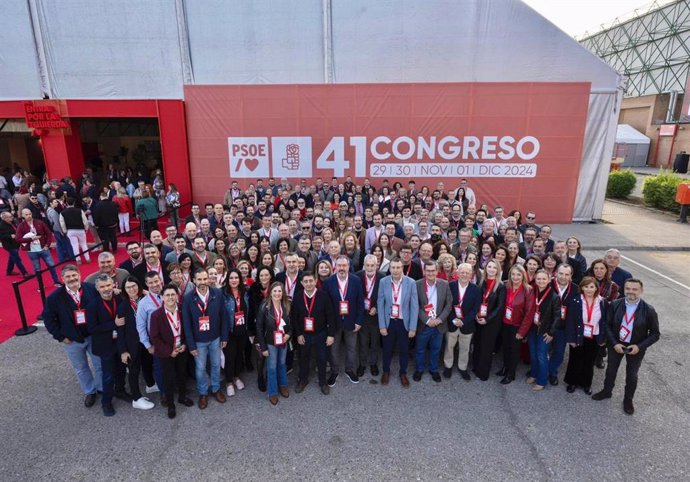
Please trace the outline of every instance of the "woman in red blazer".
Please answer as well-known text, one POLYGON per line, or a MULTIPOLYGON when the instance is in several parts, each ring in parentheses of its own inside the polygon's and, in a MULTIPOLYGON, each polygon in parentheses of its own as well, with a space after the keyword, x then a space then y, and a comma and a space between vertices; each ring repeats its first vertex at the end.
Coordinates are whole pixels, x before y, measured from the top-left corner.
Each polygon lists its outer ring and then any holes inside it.
POLYGON ((161 366, 169 419, 175 418, 176 414, 174 399, 175 386, 178 392, 178 402, 188 407, 194 404, 186 395, 186 369, 187 355, 184 336, 181 321, 181 312, 178 305, 178 290, 173 284, 167 284, 162 290, 163 306, 151 314, 150 338, 154 349, 154 356, 159 359, 161 366))
POLYGON ((528 283, 525 269, 519 265, 513 265, 510 270, 508 279, 505 283, 506 287, 506 298, 502 329, 502 337, 504 360, 504 368, 499 372, 499 376, 504 376, 500 384, 510 384, 515 378, 515 373, 519 359, 521 341, 527 336, 534 316, 535 304, 532 289, 528 283))

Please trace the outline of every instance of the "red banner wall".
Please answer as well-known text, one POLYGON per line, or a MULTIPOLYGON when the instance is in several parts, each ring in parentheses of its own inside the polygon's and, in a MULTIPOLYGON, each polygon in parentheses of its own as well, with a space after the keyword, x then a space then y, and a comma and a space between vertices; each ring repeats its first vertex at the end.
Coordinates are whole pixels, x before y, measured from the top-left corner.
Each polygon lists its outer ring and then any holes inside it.
POLYGON ((571 222, 579 174, 590 87, 589 83, 427 83, 419 84, 254 85, 212 86, 184 86, 193 194, 198 202, 219 202, 233 179, 245 186, 260 179, 287 177, 291 182, 304 178, 311 180, 321 176, 327 183, 334 175, 343 181, 348 174, 360 183, 367 176, 377 188, 383 179, 404 182, 415 179, 419 190, 424 184, 435 190, 438 182, 443 182, 446 190, 457 187, 461 178, 467 178, 480 203, 514 209, 537 211, 540 222, 571 222))

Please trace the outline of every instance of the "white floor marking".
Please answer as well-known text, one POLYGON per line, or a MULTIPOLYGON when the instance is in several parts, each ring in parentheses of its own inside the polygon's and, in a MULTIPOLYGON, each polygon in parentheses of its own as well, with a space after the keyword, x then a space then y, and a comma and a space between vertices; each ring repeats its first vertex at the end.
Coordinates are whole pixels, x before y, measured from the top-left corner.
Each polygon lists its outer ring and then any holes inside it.
POLYGON ((659 276, 680 286, 685 289, 690 291, 690 287, 675 280, 649 267, 630 258, 621 254, 620 257, 651 272, 659 276))

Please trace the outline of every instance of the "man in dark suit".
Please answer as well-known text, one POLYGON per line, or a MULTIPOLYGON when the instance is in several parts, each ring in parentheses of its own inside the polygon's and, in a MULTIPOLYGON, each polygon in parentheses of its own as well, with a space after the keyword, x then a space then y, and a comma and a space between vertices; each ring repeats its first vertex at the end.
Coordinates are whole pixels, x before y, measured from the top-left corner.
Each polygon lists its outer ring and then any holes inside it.
POLYGON ((377 306, 378 292, 381 276, 378 272, 378 263, 375 255, 369 254, 365 256, 363 264, 364 269, 356 273, 363 285, 364 305, 364 313, 362 329, 359 332, 359 365, 356 376, 360 377, 364 375, 366 366, 368 365, 372 376, 379 376, 378 362, 381 350, 377 313, 377 306))
POLYGON ((286 270, 281 272, 276 275, 275 280, 284 284, 286 293, 289 299, 292 300, 301 295, 303 288, 301 281, 302 272, 299 269, 299 256, 295 253, 288 253, 285 257, 286 270))
POLYGON ((430 260, 424 263, 424 278, 416 282, 418 304, 420 308, 418 312, 416 354, 416 370, 413 375, 414 381, 420 381, 426 368, 425 359, 427 349, 429 345, 429 370, 433 379, 436 383, 441 381, 438 364, 444 334, 447 330, 446 323, 452 309, 452 298, 447 280, 437 279, 437 264, 430 260))
POLYGON ((326 377, 326 365, 328 346, 332 346, 336 330, 336 321, 329 296, 324 291, 316 289, 316 278, 313 272, 307 271, 302 274, 301 282, 303 290, 299 296, 294 297, 291 305, 290 316, 297 341, 300 348, 298 384, 296 388, 296 393, 302 393, 308 384, 312 348, 316 350, 319 385, 322 393, 327 396, 330 392, 326 377))
POLYGON ((139 265, 143 263, 143 259, 141 253, 141 248, 140 244, 136 241, 129 241, 126 245, 126 250, 129 256, 129 258, 121 263, 118 267, 127 271, 133 275, 134 273, 134 269, 139 265))
POLYGON ((643 282, 637 279, 631 278, 625 281, 624 290, 625 298, 616 300, 610 304, 607 311, 605 328, 608 341, 608 363, 603 390, 591 396, 595 400, 601 400, 611 398, 618 370, 624 356, 626 359, 626 380, 623 405, 625 413, 630 415, 634 413, 633 399, 637 386, 638 372, 647 349, 659 340, 660 336, 658 317, 655 309, 641 298, 643 293, 643 282))
POLYGON ((362 284, 359 278, 350 272, 350 259, 344 255, 340 255, 336 260, 336 273, 325 280, 323 287, 330 297, 337 322, 335 341, 331 347, 331 373, 327 383, 331 387, 335 385, 340 367, 340 338, 344 336, 346 348, 346 374, 352 383, 358 383, 359 379, 355 371, 355 363, 357 363, 357 336, 363 323, 364 311, 364 301, 362 284))
POLYGON ((95 403, 98 391, 102 391, 101 359, 92 352, 92 341, 87 328, 86 307, 92 299, 97 299, 98 295, 93 285, 81 284, 81 275, 77 266, 72 264, 63 266, 61 273, 64 286, 57 289, 49 295, 46 301, 43 313, 44 325, 53 338, 62 344, 78 379, 82 390, 85 395, 84 403, 86 407, 92 407, 95 403), (89 365, 89 358, 93 367, 93 371, 89 365))
POLYGON ((147 273, 154 271, 158 273, 164 284, 166 284, 170 282, 169 276, 167 268, 168 266, 166 262, 161 259, 161 253, 155 245, 151 244, 144 244, 143 253, 145 261, 141 263, 133 270, 133 274, 140 282, 144 287, 147 273))
POLYGON ((572 282, 573 270, 572 266, 563 262, 556 268, 556 278, 553 283, 553 288, 559 296, 561 300, 561 319, 559 323, 559 328, 555 331, 555 335, 551 345, 551 352, 549 360, 549 383, 554 386, 558 385, 558 371, 564 359, 565 351, 567 343, 567 338, 564 330, 567 313, 567 308, 570 304, 571 300, 579 296, 579 289, 577 285, 572 282))
POLYGON ((124 325, 124 318, 117 317, 117 302, 114 292, 115 285, 112 278, 108 274, 100 273, 95 280, 95 285, 99 296, 95 297, 89 302, 86 312, 87 326, 92 338, 92 344, 93 354, 101 358, 103 391, 101 400, 103 413, 107 417, 115 415, 115 411, 111 401, 115 395, 128 403, 132 403, 132 398, 124 392, 126 368, 121 361, 117 351, 117 328, 124 325))
POLYGON ((446 347, 444 357, 444 377, 451 378, 454 358, 454 349, 457 343, 459 347, 458 354, 458 369, 463 379, 469 382, 471 378, 467 370, 469 359, 470 343, 476 328, 476 319, 482 300, 481 291, 478 286, 470 282, 473 274, 472 266, 467 263, 461 263, 458 268, 458 280, 448 283, 452 298, 452 308, 447 319, 448 331, 446 335, 446 347))

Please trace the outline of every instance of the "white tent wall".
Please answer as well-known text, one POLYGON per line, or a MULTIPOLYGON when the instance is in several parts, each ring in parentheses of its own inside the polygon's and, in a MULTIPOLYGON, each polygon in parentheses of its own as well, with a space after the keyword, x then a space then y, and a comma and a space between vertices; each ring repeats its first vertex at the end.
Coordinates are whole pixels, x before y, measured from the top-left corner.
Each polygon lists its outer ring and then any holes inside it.
POLYGON ((0 43, 0 66, 11 68, 0 70, 0 99, 37 98, 45 91, 53 98, 107 99, 182 98, 184 83, 207 84, 303 83, 492 82, 590 82, 592 91, 574 220, 592 220, 600 217, 616 126, 620 97, 619 78, 616 72, 519 0, 282 0, 146 0, 26 0, 9 0, 9 16, 2 14, 3 36, 13 41, 0 43), (37 34, 38 48, 33 44, 32 24, 37 34), (26 4, 34 11, 33 24, 26 4))
POLYGON ((7 100, 21 100, 41 97, 38 63, 29 8, 26 0, 8 0, 2 2, 0 13, 0 99, 7 100))
POLYGON ((77 99, 181 99, 183 94, 183 76, 176 8, 174 0, 120 0, 114 1, 94 0, 28 0, 37 13, 45 53, 51 98, 77 99))

